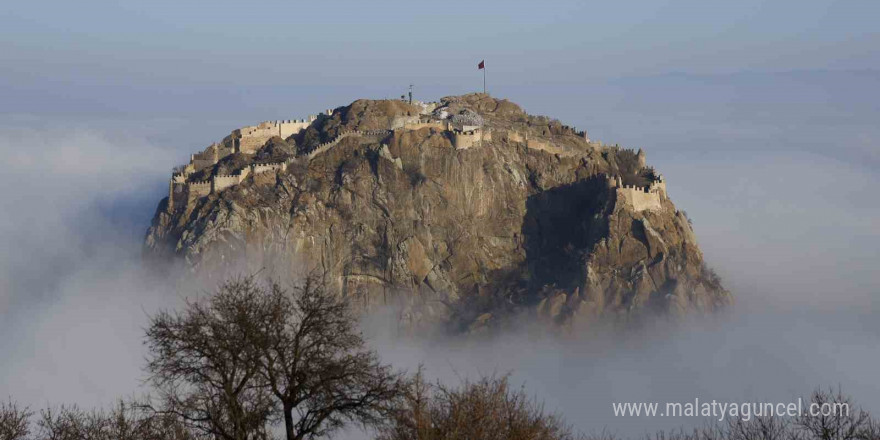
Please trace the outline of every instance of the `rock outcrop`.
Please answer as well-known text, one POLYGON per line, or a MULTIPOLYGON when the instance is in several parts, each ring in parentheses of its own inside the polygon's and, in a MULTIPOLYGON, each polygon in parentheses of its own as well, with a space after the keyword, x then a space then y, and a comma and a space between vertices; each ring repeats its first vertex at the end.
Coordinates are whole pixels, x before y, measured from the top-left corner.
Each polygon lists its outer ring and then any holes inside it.
MULTIPOLYGON (((276 271, 298 272, 317 270, 353 302, 364 307, 399 300, 407 304, 403 319, 411 322, 444 321, 459 330, 479 330, 517 314, 530 313, 556 323, 587 322, 603 317, 633 317, 649 311, 674 314, 717 310, 732 299, 705 263, 688 220, 668 198, 662 177, 645 164, 645 153, 592 143, 585 134, 548 118, 528 115, 515 104, 480 94, 444 98, 440 103, 418 106, 396 101, 359 101, 337 109, 288 139, 271 141, 253 157, 270 156, 276 161, 288 151, 285 169, 250 175, 238 184, 213 193, 190 196, 183 208, 167 209, 167 198, 160 205, 146 238, 146 255, 167 260, 171 256, 198 271, 269 267, 276 271), (460 120, 478 121, 479 142, 466 149, 454 148, 455 116, 460 120), (308 153, 351 131, 372 132, 371 136, 346 136, 318 155, 308 153)), ((234 155, 239 167, 247 166, 248 157, 234 155)))

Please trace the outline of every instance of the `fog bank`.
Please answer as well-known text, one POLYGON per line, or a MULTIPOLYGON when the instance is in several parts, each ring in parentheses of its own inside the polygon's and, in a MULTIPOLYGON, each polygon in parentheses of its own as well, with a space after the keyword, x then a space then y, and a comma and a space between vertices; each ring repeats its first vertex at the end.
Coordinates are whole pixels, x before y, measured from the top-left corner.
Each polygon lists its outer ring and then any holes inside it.
MULTIPOLYGON (((629 436, 695 421, 664 419, 614 419, 611 401, 765 400, 786 402, 821 385, 840 385, 875 413, 880 413, 880 389, 873 369, 880 359, 878 307, 880 276, 875 269, 880 241, 880 208, 876 202, 880 176, 876 169, 878 109, 857 93, 795 93, 827 86, 824 80, 795 88, 787 77, 771 76, 749 82, 748 78, 713 78, 666 77, 613 81, 575 91, 592 97, 594 105, 575 105, 562 88, 509 89, 508 96, 531 112, 546 113, 590 130, 593 137, 647 150, 648 160, 667 177, 671 199, 691 217, 707 262, 718 270, 738 301, 731 313, 651 328, 634 336, 599 333, 580 340, 559 340, 525 331, 490 340, 419 340, 395 337, 380 314, 365 328, 384 359, 404 369, 423 363, 431 376, 454 382, 462 375, 512 371, 513 378, 584 431, 610 429, 629 436)), ((36 115, 8 115, 0 125, 0 150, 10 165, 0 176, 6 208, 0 218, 0 335, 0 399, 9 396, 36 407, 51 403, 105 404, 139 389, 143 363, 142 330, 150 311, 179 304, 183 295, 197 294, 198 288, 151 277, 141 267, 140 248, 144 232, 160 198, 164 196, 169 169, 236 126, 260 121, 280 100, 202 121, 197 107, 189 117, 99 115, 71 117, 48 126, 36 115)), ((291 118, 313 112, 311 105, 284 102, 291 118)), ((858 85, 874 85, 873 75, 858 85)))

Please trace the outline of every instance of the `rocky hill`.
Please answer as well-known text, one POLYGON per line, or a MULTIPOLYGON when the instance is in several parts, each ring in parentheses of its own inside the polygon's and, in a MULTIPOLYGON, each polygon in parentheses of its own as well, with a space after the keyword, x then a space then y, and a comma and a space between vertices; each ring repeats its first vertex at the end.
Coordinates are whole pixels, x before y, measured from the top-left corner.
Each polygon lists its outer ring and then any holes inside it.
POLYGON ((602 316, 630 318, 649 311, 674 314, 717 310, 732 299, 705 263, 688 219, 668 198, 664 178, 646 165, 644 153, 591 142, 584 133, 547 117, 527 115, 517 104, 482 94, 447 97, 433 104, 362 100, 291 125, 269 123, 236 131, 177 171, 147 233, 145 247, 147 256, 181 261, 197 272, 267 267, 284 272, 318 271, 357 305, 368 306, 399 300, 407 304, 402 319, 414 323, 439 320, 464 331, 502 324, 506 318, 524 313, 559 323, 590 322, 602 316))

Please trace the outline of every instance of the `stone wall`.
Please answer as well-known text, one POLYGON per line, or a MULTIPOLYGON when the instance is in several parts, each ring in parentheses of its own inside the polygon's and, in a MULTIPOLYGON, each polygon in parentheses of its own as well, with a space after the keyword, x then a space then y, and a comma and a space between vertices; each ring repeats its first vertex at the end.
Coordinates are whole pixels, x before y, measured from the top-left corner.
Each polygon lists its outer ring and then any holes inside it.
POLYGON ((618 200, 631 206, 637 212, 647 210, 659 210, 661 207, 661 201, 659 193, 655 192, 647 192, 645 188, 634 186, 626 186, 621 188, 617 188, 617 196, 618 200))
MULTIPOLYGON (((193 173, 214 165, 221 159, 235 152, 250 154, 255 152, 274 136, 287 138, 310 126, 318 117, 310 115, 308 119, 296 120, 267 121, 254 126, 247 126, 232 132, 232 144, 213 144, 202 152, 192 155, 189 164, 175 169, 169 184, 169 211, 185 207, 189 198, 203 197, 241 183, 251 174, 256 175, 270 172, 285 171, 290 162, 252 164, 234 174, 212 176, 209 180, 189 182, 188 178, 193 173)), ((466 126, 467 130, 453 129, 451 121, 422 118, 418 116, 407 116, 394 119, 392 129, 416 130, 426 128, 452 132, 452 145, 459 150, 482 146, 482 141, 492 141, 492 131, 476 125, 466 126)), ((639 210, 659 207, 659 197, 665 197, 665 183, 661 179, 645 189, 619 187, 621 198, 636 206, 639 210), (652 201, 658 197, 656 204, 652 201)), ((353 136, 373 136, 381 139, 391 134, 392 130, 380 130, 364 131, 357 130, 343 132, 331 141, 319 145, 304 155, 309 160, 329 150, 345 138, 353 136)), ((547 151, 554 154, 566 154, 562 148, 542 139, 534 139, 515 131, 504 131, 497 134, 509 141, 523 143, 529 148, 547 151)), ((400 159, 392 157, 386 157, 400 167, 400 159)), ((328 109, 325 114, 331 115, 334 110, 328 109)))
POLYGON ((411 122, 404 124, 403 128, 407 130, 418 130, 424 128, 431 128, 443 131, 451 130, 450 124, 448 121, 430 120, 421 120, 419 121, 411 122))
POLYGON ((278 128, 272 122, 264 122, 256 126, 252 126, 244 127, 233 132, 233 135, 236 139, 236 151, 246 154, 252 154, 266 143, 272 137, 278 135, 278 128))
MULTIPOLYGON (((313 115, 306 119, 295 120, 266 121, 254 126, 249 126, 233 131, 232 135, 235 140, 235 149, 240 152, 245 154, 249 154, 253 153, 263 146, 270 139, 275 136, 278 136, 285 139, 293 135, 310 126, 318 117, 313 115)), ((333 110, 327 110, 326 114, 331 114, 333 110)))
POLYGON ((492 137, 491 130, 478 129, 473 130, 463 131, 453 131, 453 145, 457 150, 468 149, 475 146, 481 146, 482 141, 491 141, 492 137))
MULTIPOLYGON (((249 175, 287 169, 287 163, 253 164, 232 175, 218 175, 202 181, 188 181, 191 174, 216 165, 220 160, 236 152, 249 154, 255 152, 274 136, 287 138, 310 126, 319 117, 312 115, 306 119, 292 120, 266 121, 254 126, 248 126, 231 132, 232 141, 221 144, 214 143, 201 152, 191 155, 189 163, 174 169, 169 184, 168 212, 186 208, 188 198, 199 198, 240 183, 249 175)), ((324 112, 332 116, 333 110, 329 109, 324 112)))
POLYGON ((176 210, 184 209, 187 205, 188 192, 186 183, 180 183, 172 181, 169 186, 168 212, 172 212, 176 210))
POLYGON ((530 138, 526 140, 527 147, 531 149, 546 151, 553 154, 565 154, 565 150, 549 142, 539 139, 530 138))
POLYGON ((211 192, 212 182, 209 180, 202 181, 188 182, 186 187, 189 197, 201 197, 209 195, 211 192))
POLYGON ((304 129, 311 125, 311 121, 303 119, 305 120, 297 120, 275 121, 275 125, 277 126, 278 130, 278 136, 285 139, 293 135, 297 134, 304 129))
POLYGON ((390 130, 371 130, 367 131, 356 130, 352 131, 347 131, 340 134, 337 137, 330 141, 319 145, 307 153, 306 157, 310 160, 316 156, 332 148, 342 140, 348 137, 355 136, 369 136, 384 137, 392 133, 390 130))
POLYGON ((205 168, 211 167, 227 156, 228 156, 234 152, 234 147, 221 145, 214 143, 202 152, 191 155, 190 164, 193 172, 199 171, 205 168))
POLYGON ((205 168, 212 166, 217 163, 219 159, 216 144, 213 144, 201 152, 191 155, 190 164, 193 165, 194 171, 199 171, 205 168))
POLYGON ((392 119, 390 127, 391 131, 392 130, 403 128, 408 125, 415 124, 419 123, 419 115, 405 115, 403 116, 396 116, 392 119))
POLYGON ((253 174, 261 174, 266 172, 279 171, 285 171, 287 167, 287 162, 279 162, 275 163, 254 164, 250 166, 253 174))
POLYGON ((658 210, 662 208, 662 201, 667 199, 666 187, 666 183, 662 176, 658 176, 657 180, 653 181, 647 187, 640 187, 632 185, 622 185, 620 176, 610 180, 610 186, 616 187, 617 200, 632 207, 634 211, 638 212, 646 210, 658 210))
POLYGON ((502 135, 510 142, 524 143, 528 148, 537 150, 546 151, 551 154, 568 155, 574 154, 544 139, 532 137, 527 134, 523 134, 514 130, 508 130, 502 135))

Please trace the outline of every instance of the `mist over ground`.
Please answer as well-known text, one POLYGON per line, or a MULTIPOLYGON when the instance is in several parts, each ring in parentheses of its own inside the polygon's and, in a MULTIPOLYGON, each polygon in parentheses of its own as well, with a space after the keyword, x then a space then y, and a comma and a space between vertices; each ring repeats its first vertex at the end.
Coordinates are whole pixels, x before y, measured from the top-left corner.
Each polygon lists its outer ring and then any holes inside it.
MULTIPOLYGON (((520 104, 531 113, 544 113, 590 131, 591 138, 647 150, 648 161, 667 177, 670 198, 690 216, 708 263, 718 271, 738 303, 726 314, 657 325, 628 336, 597 331, 582 338, 554 339, 524 323, 522 332, 488 340, 424 340, 396 337, 385 314, 368 317, 365 330, 386 361, 410 370, 423 362, 429 376, 452 382, 475 373, 506 372, 582 431, 611 430, 631 437, 661 428, 704 423, 703 419, 613 418, 611 402, 716 400, 789 402, 819 386, 839 385, 875 414, 880 413, 880 389, 875 370, 880 357, 880 273, 875 270, 880 242, 880 208, 876 191, 880 184, 880 132, 876 94, 880 81, 877 72, 805 72, 720 75, 666 75, 586 81, 580 85, 501 86, 493 92, 520 104)), ((188 107, 166 110, 148 105, 131 114, 102 111, 52 113, 51 124, 35 105, 24 113, 4 105, 0 128, 0 150, 8 165, 0 180, 4 190, 0 228, 0 394, 38 408, 48 403, 111 404, 113 399, 139 391, 143 363, 142 330, 151 311, 180 305, 183 295, 197 295, 203 287, 183 285, 177 278, 152 278, 140 265, 142 236, 166 188, 169 169, 236 127, 267 119, 295 118, 360 97, 386 97, 390 91, 377 87, 332 89, 319 101, 315 92, 300 101, 294 89, 255 95, 257 104, 220 111, 215 105, 227 91, 197 88, 192 94, 213 98, 202 101, 179 97, 188 107)), ((421 92, 430 100, 451 92, 438 85, 421 92)))

